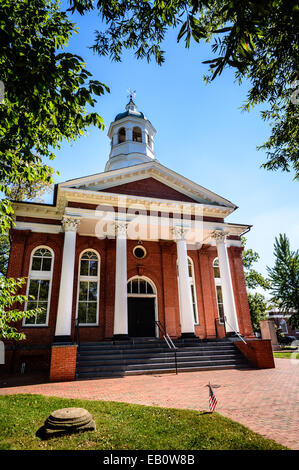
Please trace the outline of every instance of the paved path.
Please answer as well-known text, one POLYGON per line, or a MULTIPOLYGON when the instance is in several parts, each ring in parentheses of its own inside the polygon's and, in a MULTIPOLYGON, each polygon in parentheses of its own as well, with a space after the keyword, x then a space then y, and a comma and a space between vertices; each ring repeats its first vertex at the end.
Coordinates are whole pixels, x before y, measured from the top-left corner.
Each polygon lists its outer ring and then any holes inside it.
POLYGON ((34 393, 53 396, 83 399, 116 401, 166 407, 208 410, 208 389, 205 385, 210 381, 215 386, 214 391, 218 401, 216 411, 223 415, 241 423, 264 436, 293 449, 299 450, 299 360, 295 361, 288 359, 275 359, 276 368, 260 370, 230 370, 195 372, 182 373, 177 375, 173 374, 133 376, 121 378, 89 380, 59 383, 46 383, 17 386, 8 386, 0 380, 0 394, 29 393, 34 393))

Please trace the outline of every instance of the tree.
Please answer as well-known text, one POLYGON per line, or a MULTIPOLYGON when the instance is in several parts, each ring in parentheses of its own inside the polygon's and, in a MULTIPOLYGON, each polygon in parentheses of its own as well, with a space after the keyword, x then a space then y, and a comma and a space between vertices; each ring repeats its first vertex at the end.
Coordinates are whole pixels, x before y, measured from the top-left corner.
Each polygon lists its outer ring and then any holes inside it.
POLYGON ((75 25, 69 20, 65 12, 59 11, 59 3, 55 0, 0 0, 0 39, 1 43, 0 70, 1 83, 4 88, 4 97, 0 105, 0 190, 5 195, 0 204, 0 233, 7 233, 12 221, 13 211, 10 199, 12 188, 20 183, 43 181, 52 184, 51 168, 43 160, 55 158, 54 150, 60 147, 63 139, 70 141, 85 133, 89 126, 94 125, 103 130, 104 125, 103 120, 96 112, 87 112, 87 106, 94 107, 97 97, 110 90, 103 84, 91 79, 92 75, 86 68, 83 59, 79 56, 63 50, 72 34, 76 33, 75 25))
POLYGON ((70 0, 70 11, 84 14, 97 8, 106 27, 104 31, 97 31, 93 49, 100 54, 110 56, 112 60, 120 61, 123 49, 133 49, 137 58, 145 58, 149 61, 152 57, 161 65, 165 59, 164 52, 161 47, 168 30, 172 28, 178 30, 177 41, 185 40, 185 46, 189 48, 192 38, 196 43, 213 40, 212 51, 217 57, 202 62, 209 65, 209 74, 205 78, 207 82, 213 81, 226 67, 234 68, 236 80, 240 83, 246 78, 251 84, 243 110, 250 110, 253 106, 268 102, 269 108, 261 113, 263 119, 269 121, 272 126, 272 132, 270 138, 258 148, 266 151, 268 159, 262 166, 268 170, 294 170, 295 178, 299 178, 298 141, 298 75, 298 32, 299 8, 296 0, 262 0, 258 1, 238 0, 160 0, 151 1, 121 0, 70 0))
MULTIPOLYGON (((53 184, 47 181, 37 179, 36 181, 20 181, 20 179, 17 183, 9 185, 10 195, 9 200, 16 201, 20 201, 27 200, 29 201, 34 200, 38 202, 43 202, 42 196, 47 192, 51 192, 53 189, 53 184)), ((8 267, 8 262, 10 250, 10 238, 8 233, 2 233, 0 236, 0 276, 6 276, 8 267)), ((49 170, 49 175, 51 178, 54 173, 54 169, 48 166, 49 170)))
MULTIPOLYGON (((248 290, 248 299, 251 318, 253 328, 254 332, 260 332, 260 321, 267 317, 268 303, 264 295, 260 293, 255 291, 259 287, 266 291, 269 287, 269 282, 259 273, 253 268, 253 264, 260 258, 259 254, 251 249, 244 249, 242 254, 242 258, 246 285, 248 290), (254 292, 250 292, 251 289, 254 292)), ((242 244, 244 248, 246 244, 246 238, 242 236, 242 244)))
POLYGON ((274 250, 275 262, 273 268, 267 267, 270 286, 270 292, 272 296, 272 301, 276 303, 281 310, 286 313, 293 311, 294 312, 289 319, 288 322, 293 328, 299 328, 299 250, 293 252, 290 248, 290 244, 289 240, 285 234, 279 234, 279 238, 275 237, 274 250))
MULTIPOLYGON (((68 19, 66 13, 59 10, 59 3, 55 0, 0 0, 0 39, 1 45, 0 70, 0 191, 4 196, 0 203, 0 229, 2 258, 1 272, 7 268, 8 231, 13 223, 13 211, 11 199, 17 196, 19 199, 36 197, 37 185, 46 190, 53 182, 53 170, 43 159, 53 160, 55 156, 54 151, 61 146, 63 139, 70 141, 84 134, 89 126, 94 125, 103 130, 104 125, 103 120, 96 112, 88 112, 87 106, 94 107, 97 97, 110 90, 103 84, 92 79, 92 74, 86 68, 83 59, 79 56, 63 50, 72 34, 76 33, 75 25, 68 19)), ((0 335, 4 338, 24 339, 24 335, 17 332, 10 323, 39 313, 40 309, 24 311, 18 307, 29 299, 17 293, 26 280, 7 279, 1 275, 0 280, 0 335)))
MULTIPOLYGON (((53 190, 53 186, 54 186, 52 182, 55 171, 54 169, 48 166, 48 177, 45 179, 41 178, 37 178, 32 181, 24 180, 19 180, 14 183, 10 184, 7 181, 10 192, 9 200, 14 201, 22 201, 26 200, 30 201, 34 200, 36 202, 43 202, 42 196, 46 193, 51 193, 53 190)), ((21 165, 22 163, 17 158, 16 165, 21 165)))
POLYGON ((9 235, 5 233, 6 234, 0 234, 0 276, 6 276, 7 272, 9 255, 10 251, 10 244, 9 235))
POLYGON ((260 294, 262 293, 254 292, 255 293, 248 292, 248 299, 249 305, 252 324, 253 330, 255 332, 260 332, 260 321, 264 319, 266 319, 267 315, 268 305, 267 301, 264 295, 260 294))
MULTIPOLYGON (((242 260, 244 269, 245 281, 248 289, 254 289, 260 287, 263 289, 268 289, 269 285, 268 281, 259 273, 253 268, 253 264, 258 261, 260 257, 259 254, 251 249, 244 249, 242 253, 242 260)), ((246 244, 246 238, 242 236, 242 244, 244 248, 246 244)))
MULTIPOLYGON (((0 276, 0 339, 7 339, 22 340, 26 337, 24 333, 19 333, 16 328, 11 324, 26 318, 28 318, 42 312, 41 308, 26 311, 20 310, 20 305, 23 303, 28 301, 28 297, 23 295, 18 294, 19 289, 21 288, 25 281, 24 279, 16 279, 10 278, 8 279, 3 276, 0 276)), ((29 298, 33 298, 33 296, 29 296, 29 298)))

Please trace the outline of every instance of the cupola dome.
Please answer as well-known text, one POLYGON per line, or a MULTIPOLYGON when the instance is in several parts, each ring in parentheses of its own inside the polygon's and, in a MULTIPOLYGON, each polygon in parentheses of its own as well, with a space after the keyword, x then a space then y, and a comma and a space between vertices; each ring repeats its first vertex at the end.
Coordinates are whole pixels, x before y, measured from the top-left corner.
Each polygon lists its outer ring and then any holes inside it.
POLYGON ((131 95, 130 100, 126 106, 126 110, 122 113, 117 114, 114 120, 110 125, 108 135, 111 140, 111 150, 109 155, 109 159, 105 167, 105 171, 107 171, 126 167, 155 160, 154 147, 154 138, 156 131, 149 120, 145 117, 144 113, 140 112, 133 100, 131 95))

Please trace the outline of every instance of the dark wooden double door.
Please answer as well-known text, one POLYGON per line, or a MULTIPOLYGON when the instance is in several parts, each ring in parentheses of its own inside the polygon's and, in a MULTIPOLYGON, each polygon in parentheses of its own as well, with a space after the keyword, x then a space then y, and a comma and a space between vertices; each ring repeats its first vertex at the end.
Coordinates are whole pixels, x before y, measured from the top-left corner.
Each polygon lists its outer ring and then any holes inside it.
POLYGON ((155 298, 151 297, 128 297, 128 333, 130 337, 155 337, 155 298))

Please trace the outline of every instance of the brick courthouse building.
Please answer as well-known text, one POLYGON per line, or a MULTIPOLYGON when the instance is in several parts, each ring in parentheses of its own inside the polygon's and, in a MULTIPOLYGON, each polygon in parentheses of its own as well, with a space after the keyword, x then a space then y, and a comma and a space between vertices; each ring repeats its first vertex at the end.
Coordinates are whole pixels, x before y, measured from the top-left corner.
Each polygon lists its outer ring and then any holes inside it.
POLYGON ((111 140, 111 150, 104 172, 56 184, 53 204, 14 202, 15 226, 11 231, 12 242, 8 277, 28 277, 25 292, 35 297, 28 304, 28 308, 43 307, 43 313, 22 323, 19 328, 26 334, 26 340, 17 345, 7 344, 6 358, 17 371, 24 362, 29 370, 39 366, 51 367, 51 378, 59 380, 74 378, 76 359, 76 332, 82 343, 117 342, 135 338, 157 338, 161 335, 157 321, 164 325, 171 339, 183 338, 218 339, 238 332, 258 348, 252 330, 241 256, 242 250, 240 236, 250 229, 249 225, 227 223, 225 219, 237 208, 233 203, 165 167, 155 158, 154 147, 155 129, 149 120, 139 111, 131 98, 124 113, 118 114, 110 126, 108 135, 111 140))

